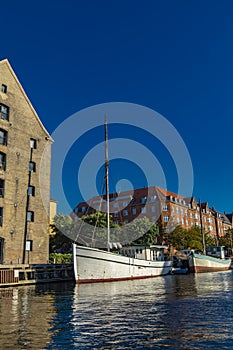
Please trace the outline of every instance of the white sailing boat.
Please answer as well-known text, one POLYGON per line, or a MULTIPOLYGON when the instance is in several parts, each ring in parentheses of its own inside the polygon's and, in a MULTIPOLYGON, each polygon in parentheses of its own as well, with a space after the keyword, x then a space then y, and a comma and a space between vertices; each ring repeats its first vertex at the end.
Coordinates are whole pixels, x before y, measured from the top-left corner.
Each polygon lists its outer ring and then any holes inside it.
POLYGON ((172 260, 165 261, 164 256, 164 250, 168 247, 155 245, 151 246, 128 246, 120 249, 114 253, 110 251, 110 237, 109 204, 109 200, 108 151, 108 136, 107 123, 105 119, 105 174, 106 196, 107 226, 107 250, 103 250, 95 248, 78 245, 77 243, 73 243, 73 259, 75 279, 76 283, 99 282, 115 281, 133 279, 151 278, 168 274, 171 270, 172 266, 172 260))

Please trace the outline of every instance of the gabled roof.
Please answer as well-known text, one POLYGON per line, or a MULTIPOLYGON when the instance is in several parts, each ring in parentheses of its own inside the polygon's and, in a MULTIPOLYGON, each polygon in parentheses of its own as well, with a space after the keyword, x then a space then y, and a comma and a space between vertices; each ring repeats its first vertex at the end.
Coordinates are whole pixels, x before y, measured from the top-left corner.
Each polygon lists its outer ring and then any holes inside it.
POLYGON ((33 113, 39 124, 45 133, 48 138, 49 141, 53 141, 53 140, 48 132, 42 123, 37 113, 32 105, 19 80, 9 62, 8 59, 4 59, 0 61, 0 66, 5 65, 6 65, 17 84, 25 99, 33 113))
POLYGON ((162 195, 166 197, 169 196, 175 197, 180 199, 184 199, 184 197, 174 193, 165 189, 163 189, 159 187, 156 186, 156 190, 162 194, 162 195))

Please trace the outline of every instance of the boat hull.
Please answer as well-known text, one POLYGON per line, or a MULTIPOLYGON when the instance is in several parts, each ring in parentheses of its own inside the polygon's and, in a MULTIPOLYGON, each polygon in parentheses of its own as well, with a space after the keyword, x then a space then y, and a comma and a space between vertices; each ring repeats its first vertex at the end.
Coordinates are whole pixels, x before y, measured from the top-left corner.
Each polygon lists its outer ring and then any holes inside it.
POLYGON ((121 255, 88 247, 80 246, 73 244, 73 258, 75 279, 76 283, 104 282, 124 280, 148 278, 165 275, 170 273, 172 266, 172 261, 156 261, 146 260, 123 256, 121 255))
POLYGON ((188 257, 189 264, 189 268, 190 272, 199 273, 205 272, 224 271, 229 270, 231 266, 231 260, 229 259, 222 259, 194 253, 188 257))

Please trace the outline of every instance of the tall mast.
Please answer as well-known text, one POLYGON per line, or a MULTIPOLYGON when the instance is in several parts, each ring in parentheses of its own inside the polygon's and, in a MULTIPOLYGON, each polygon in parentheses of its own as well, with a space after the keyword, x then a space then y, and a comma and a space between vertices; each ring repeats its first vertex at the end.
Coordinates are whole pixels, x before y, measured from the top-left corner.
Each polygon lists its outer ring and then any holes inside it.
POLYGON ((106 196, 106 202, 107 220, 107 225, 106 229, 107 239, 107 246, 108 252, 110 249, 109 245, 110 241, 110 229, 109 210, 109 168, 108 149, 108 134, 107 119, 105 115, 105 178, 106 196))
POLYGON ((201 203, 200 199, 199 198, 199 202, 200 218, 200 225, 201 227, 202 241, 203 248, 203 252, 206 256, 206 247, 205 240, 205 236, 203 228, 202 212, 201 203))

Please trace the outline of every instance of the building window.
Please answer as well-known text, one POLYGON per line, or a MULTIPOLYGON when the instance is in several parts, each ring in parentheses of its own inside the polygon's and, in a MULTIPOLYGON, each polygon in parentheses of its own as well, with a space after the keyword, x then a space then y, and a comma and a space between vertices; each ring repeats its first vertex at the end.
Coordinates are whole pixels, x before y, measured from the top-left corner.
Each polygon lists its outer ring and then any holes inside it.
POLYGON ((28 195, 35 196, 35 186, 29 186, 28 189, 28 195))
POLYGON ((31 138, 30 139, 30 148, 35 149, 37 148, 37 141, 35 139, 31 138))
POLYGON ((32 251, 33 241, 31 240, 27 240, 26 243, 26 251, 32 251))
POLYGON ((132 208, 132 214, 135 215, 137 214, 136 208, 132 208))
POLYGON ((0 170, 4 170, 5 172, 6 168, 6 154, 5 154, 2 152, 0 152, 0 170))
POLYGON ((164 222, 168 222, 169 220, 169 216, 164 216, 164 222))
POLYGON ((3 85, 2 83, 1 92, 6 93, 7 93, 7 87, 4 83, 3 85))
POLYGON ((114 213, 114 217, 118 217, 118 212, 116 210, 114 213))
POLYGON ((0 226, 4 225, 3 224, 3 207, 0 207, 0 226))
POLYGON ((156 207, 155 206, 151 206, 151 212, 154 213, 156 212, 156 207))
POLYGON ((27 221, 30 222, 34 222, 34 212, 32 211, 28 211, 27 214, 27 221))
POLYGON ((9 120, 9 107, 1 103, 0 104, 0 118, 5 120, 9 120))
POLYGON ((163 211, 168 211, 168 206, 166 205, 163 206, 163 211))
POLYGON ((156 222, 156 217, 154 215, 151 220, 153 221, 151 222, 156 222))
POLYGON ((1 179, 0 180, 0 197, 3 198, 4 197, 4 193, 5 181, 1 179))
POLYGON ((113 206, 115 207, 113 208, 118 208, 118 203, 116 201, 113 206))
POLYGON ((36 172, 36 163, 32 161, 30 161, 29 164, 29 171, 34 172, 36 172))
POLYGON ((128 216, 128 210, 123 210, 123 216, 128 216))
POLYGON ((192 218, 192 213, 190 213, 190 218, 192 218))
POLYGON ((0 129, 0 144, 3 145, 7 145, 7 131, 3 130, 5 129, 0 129))
POLYGON ((141 213, 144 214, 146 213, 146 207, 142 207, 144 208, 141 208, 141 213))
POLYGON ((151 196, 151 202, 155 202, 156 198, 156 195, 152 195, 154 196, 151 196))
POLYGON ((146 203, 147 199, 147 197, 142 197, 141 199, 141 203, 144 204, 146 203))
POLYGON ((128 202, 123 202, 123 207, 124 207, 128 206, 128 202))
POLYGON ((86 206, 82 206, 81 210, 83 214, 84 213, 85 213, 87 209, 87 207, 86 206))
POLYGON ((188 226, 188 220, 186 218, 186 226, 188 226))

